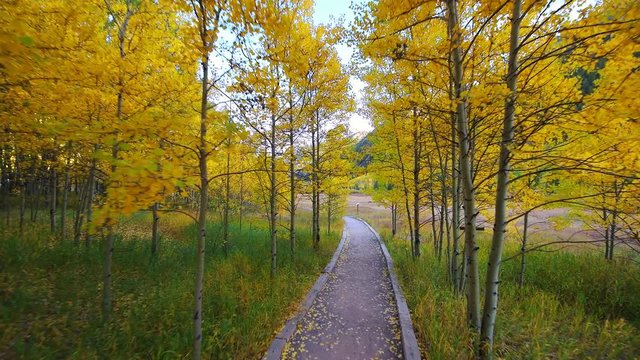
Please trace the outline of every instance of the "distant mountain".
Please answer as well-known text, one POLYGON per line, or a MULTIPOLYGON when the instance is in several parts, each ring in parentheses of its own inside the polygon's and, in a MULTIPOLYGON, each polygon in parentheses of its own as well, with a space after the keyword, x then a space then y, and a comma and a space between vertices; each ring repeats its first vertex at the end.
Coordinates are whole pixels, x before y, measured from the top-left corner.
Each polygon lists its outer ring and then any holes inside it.
POLYGON ((371 133, 367 131, 360 131, 352 133, 352 136, 354 139, 359 141, 366 137, 371 133))
POLYGON ((355 148, 356 153, 359 154, 356 161, 356 165, 359 167, 365 168, 371 163, 372 157, 370 153, 370 149, 372 145, 370 138, 373 133, 374 132, 370 132, 366 135, 356 143, 355 148))

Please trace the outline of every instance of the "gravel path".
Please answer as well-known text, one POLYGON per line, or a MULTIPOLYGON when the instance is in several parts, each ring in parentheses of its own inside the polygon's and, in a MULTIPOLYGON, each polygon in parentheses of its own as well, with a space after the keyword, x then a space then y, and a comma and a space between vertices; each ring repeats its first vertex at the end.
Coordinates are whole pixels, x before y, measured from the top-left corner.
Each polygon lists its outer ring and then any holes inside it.
POLYGON ((371 231, 361 222, 352 218, 345 218, 345 225, 349 237, 327 282, 308 311, 299 322, 296 331, 283 351, 282 359, 402 359, 401 335, 396 304, 384 257, 379 244, 371 231))

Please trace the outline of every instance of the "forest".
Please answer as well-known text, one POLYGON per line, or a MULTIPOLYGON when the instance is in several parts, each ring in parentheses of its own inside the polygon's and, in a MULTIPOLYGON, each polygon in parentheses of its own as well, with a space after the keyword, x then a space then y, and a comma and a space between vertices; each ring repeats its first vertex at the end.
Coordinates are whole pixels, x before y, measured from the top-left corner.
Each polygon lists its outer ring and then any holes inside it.
MULTIPOLYGON (((327 280, 318 298, 341 308, 343 300, 329 294, 358 249, 374 249, 390 256, 380 274, 394 314, 371 313, 401 326, 402 334, 390 335, 404 347, 404 353, 373 358, 440 359, 630 359, 640 357, 640 123, 640 6, 635 0, 388 0, 352 1, 347 14, 322 23, 313 15, 325 0, 115 0, 4 0, 0 5, 0 359, 115 358, 271 359, 269 352, 291 320, 303 319, 302 304, 327 280), (363 134, 352 127, 355 115, 370 121, 372 130, 363 134), (374 237, 355 230, 356 219, 368 226, 374 237), (381 243, 371 248, 357 247, 370 236, 381 243), (420 354, 406 351, 414 332, 420 354), (410 314, 407 331, 403 305, 410 314)), ((290 333, 284 351, 273 358, 314 358, 290 333)), ((302 324, 294 332, 306 340, 302 324)))

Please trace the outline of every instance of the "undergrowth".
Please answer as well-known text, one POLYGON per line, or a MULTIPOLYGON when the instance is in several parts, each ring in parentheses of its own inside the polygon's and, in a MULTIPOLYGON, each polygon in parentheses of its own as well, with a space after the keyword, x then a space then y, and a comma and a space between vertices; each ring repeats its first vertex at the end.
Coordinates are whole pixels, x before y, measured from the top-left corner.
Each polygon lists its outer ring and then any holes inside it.
MULTIPOLYGON (((162 239, 159 258, 150 257, 147 216, 141 215, 127 220, 120 229, 113 258, 113 313, 111 322, 103 322, 100 310, 102 251, 98 240, 89 249, 49 237, 45 226, 31 226, 20 241, 16 234, 5 231, 0 247, 0 358, 124 358, 165 359, 189 357, 191 349, 195 260, 195 226, 168 216, 161 222, 167 238, 162 239)), ((221 247, 219 224, 212 222, 208 227, 204 304, 203 351, 207 358, 226 359, 242 359, 259 358, 267 349, 273 337, 311 286, 332 255, 339 237, 337 232, 323 238, 319 252, 311 250, 309 222, 300 221, 297 252, 292 257, 284 230, 279 241, 278 276, 270 279, 270 246, 268 228, 264 220, 250 219, 244 222, 241 230, 236 222, 230 226, 230 252, 226 257, 221 247)))
MULTIPOLYGON (((609 262, 593 254, 583 253, 576 254, 559 251, 551 253, 532 253, 527 256, 527 267, 524 287, 518 287, 519 260, 507 261, 502 268, 495 345, 496 357, 506 359, 632 359, 640 357, 640 280, 637 267, 621 261, 609 262)), ((423 254, 417 261, 412 258, 408 241, 390 239, 388 232, 382 231, 391 253, 412 315, 413 322, 425 359, 471 359, 473 354, 473 335, 466 325, 466 301, 464 296, 456 296, 449 284, 444 258, 439 262, 427 241, 423 246, 423 254)), ((479 261, 482 288, 490 243, 488 239, 480 239, 479 261)), ((516 254, 519 246, 514 243, 506 243, 505 254, 516 254)))

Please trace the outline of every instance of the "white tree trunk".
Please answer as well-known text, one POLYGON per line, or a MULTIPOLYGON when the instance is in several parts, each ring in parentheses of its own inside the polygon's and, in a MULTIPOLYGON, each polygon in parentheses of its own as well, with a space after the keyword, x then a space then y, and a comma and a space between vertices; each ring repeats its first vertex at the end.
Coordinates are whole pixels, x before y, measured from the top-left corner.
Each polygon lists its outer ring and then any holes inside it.
POLYGON ((479 351, 480 357, 484 359, 491 359, 493 354, 493 341, 498 299, 499 273, 506 227, 507 203, 511 148, 514 137, 514 124, 517 89, 519 34, 521 19, 521 8, 522 0, 514 0, 511 21, 510 47, 508 65, 508 71, 506 79, 510 93, 505 102, 502 138, 500 149, 499 166, 497 177, 497 183, 495 203, 495 216, 491 251, 489 258, 485 288, 485 295, 479 351))
POLYGON ((463 67, 461 49, 461 39, 456 0, 447 0, 448 14, 448 24, 452 40, 451 54, 453 69, 453 81, 455 98, 457 102, 456 115, 460 156, 460 170, 462 190, 464 200, 465 236, 465 253, 467 284, 467 305, 469 326, 474 330, 478 330, 480 326, 480 297, 478 265, 477 259, 476 232, 475 190, 473 184, 470 153, 470 147, 471 140, 466 110, 468 100, 462 96, 463 86, 463 67))

